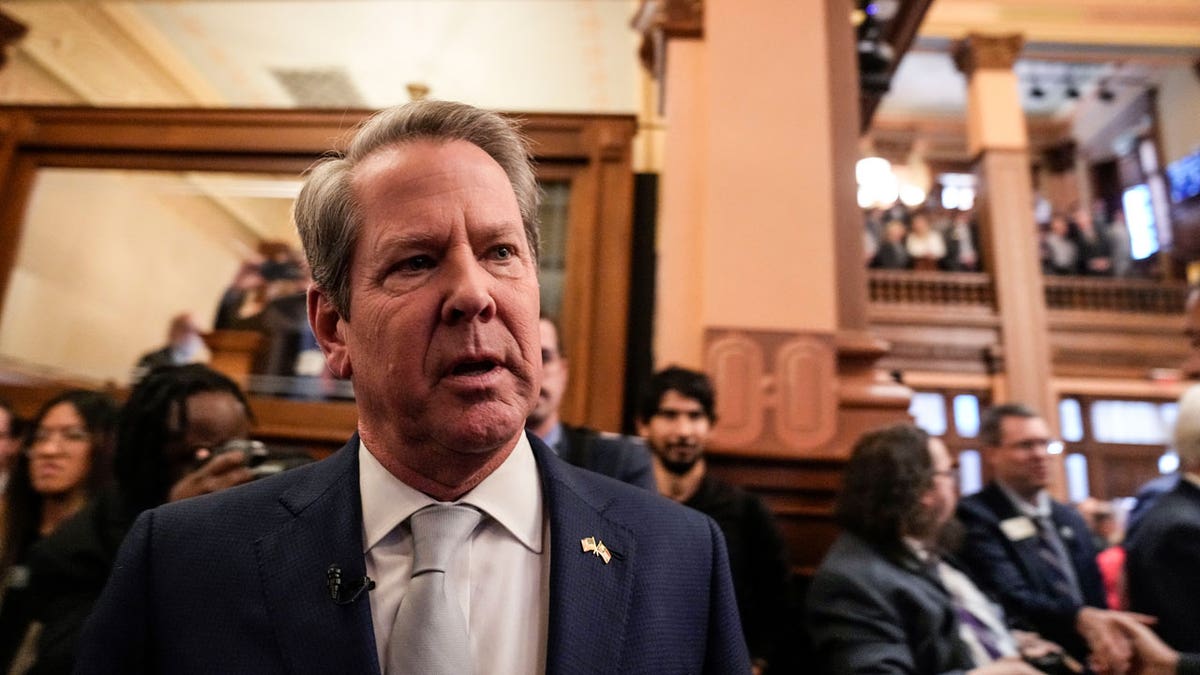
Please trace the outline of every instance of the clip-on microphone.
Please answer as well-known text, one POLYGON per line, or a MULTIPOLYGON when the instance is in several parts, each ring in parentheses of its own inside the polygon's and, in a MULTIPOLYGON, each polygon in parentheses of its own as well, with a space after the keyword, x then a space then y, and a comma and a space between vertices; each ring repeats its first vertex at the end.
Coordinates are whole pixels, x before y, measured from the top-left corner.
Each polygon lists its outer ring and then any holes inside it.
POLYGON ((365 593, 375 588, 375 582, 367 576, 363 577, 357 588, 350 591, 349 597, 343 597, 342 580, 342 571, 338 564, 332 563, 327 570, 327 587, 331 599, 338 605, 347 605, 356 601, 365 593))

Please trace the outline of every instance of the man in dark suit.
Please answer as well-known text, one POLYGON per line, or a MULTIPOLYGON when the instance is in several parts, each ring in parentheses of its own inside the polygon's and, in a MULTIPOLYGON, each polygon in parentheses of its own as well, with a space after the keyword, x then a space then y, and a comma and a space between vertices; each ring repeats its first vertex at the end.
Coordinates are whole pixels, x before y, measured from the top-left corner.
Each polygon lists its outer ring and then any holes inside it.
POLYGON ((383 111, 361 127, 344 156, 325 160, 312 170, 296 204, 296 220, 313 273, 308 315, 332 374, 354 381, 359 432, 332 458, 239 488, 153 510, 140 517, 122 548, 113 576, 87 627, 78 672, 293 673, 721 673, 748 672, 750 662, 738 621, 722 537, 712 521, 631 486, 569 466, 523 429, 539 391, 537 186, 523 141, 505 118, 456 103, 425 101, 383 111))
POLYGON ((557 324, 543 316, 539 321, 542 367, 542 378, 537 405, 526 421, 527 429, 535 434, 563 459, 572 464, 652 491, 656 490, 648 451, 641 439, 564 424, 560 419, 559 408, 569 380, 569 362, 562 348, 557 324))
POLYGON ((1165 642, 1175 649, 1186 652, 1200 652, 1200 605, 1195 600, 1200 597, 1200 387, 1192 387, 1181 397, 1173 443, 1181 461, 1181 474, 1175 487, 1157 499, 1145 513, 1137 529, 1126 543, 1127 556, 1125 573, 1130 609, 1158 617, 1154 629, 1165 642))
POLYGON ((1090 648, 1096 661, 1123 663, 1129 658, 1130 646, 1102 610, 1106 607, 1103 585, 1086 523, 1075 510, 1052 499, 1045 490, 1049 482, 1051 437, 1046 422, 1022 404, 1005 404, 988 409, 981 420, 979 439, 994 479, 983 490, 960 501, 956 515, 968 530, 963 556, 976 580, 1001 601, 1006 611, 1082 659, 1090 648))
POLYGON ((831 675, 878 673, 904 673, 926 675, 953 673, 1028 674, 1038 673, 1022 660, 1020 650, 1028 650, 1030 656, 1056 653, 1056 647, 1030 636, 1021 636, 1022 646, 1007 627, 1002 615, 963 573, 947 562, 940 542, 953 515, 957 493, 952 461, 944 445, 915 426, 898 425, 867 434, 857 442, 846 467, 837 506, 837 519, 844 529, 815 574, 807 596, 807 623, 817 660, 815 672, 831 675))

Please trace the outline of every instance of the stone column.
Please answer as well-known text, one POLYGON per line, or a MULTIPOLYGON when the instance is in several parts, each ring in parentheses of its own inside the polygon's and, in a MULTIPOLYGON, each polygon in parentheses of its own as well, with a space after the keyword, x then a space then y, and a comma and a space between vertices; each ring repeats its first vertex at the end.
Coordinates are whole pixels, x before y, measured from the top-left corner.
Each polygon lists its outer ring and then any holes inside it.
MULTIPOLYGON (((969 152, 975 157, 976 173, 979 179, 976 208, 980 218, 984 263, 992 275, 1001 327, 1002 350, 1006 380, 1003 400, 1024 403, 1039 411, 1056 434, 1058 428, 1057 401, 1052 391, 1052 365, 1044 287, 1033 212, 1033 198, 1028 137, 1013 65, 1024 42, 1020 35, 991 36, 972 33, 954 47, 955 63, 968 79, 967 127, 969 152)), ((1065 493, 1061 457, 1054 475, 1054 489, 1060 496, 1065 493)))

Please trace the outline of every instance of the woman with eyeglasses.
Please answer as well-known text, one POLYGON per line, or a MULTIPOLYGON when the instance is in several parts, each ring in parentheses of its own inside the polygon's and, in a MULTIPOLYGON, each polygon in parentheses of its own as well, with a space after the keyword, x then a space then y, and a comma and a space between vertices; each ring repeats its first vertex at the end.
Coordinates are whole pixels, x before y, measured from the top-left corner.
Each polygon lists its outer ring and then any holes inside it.
POLYGON ((65 521, 80 511, 96 491, 111 481, 113 444, 118 412, 117 402, 105 394, 84 390, 69 390, 50 399, 33 419, 13 469, 5 495, 5 521, 0 553, 0 663, 6 663, 20 646, 26 631, 22 629, 29 611, 27 592, 28 577, 27 556, 31 545, 52 533, 65 521))

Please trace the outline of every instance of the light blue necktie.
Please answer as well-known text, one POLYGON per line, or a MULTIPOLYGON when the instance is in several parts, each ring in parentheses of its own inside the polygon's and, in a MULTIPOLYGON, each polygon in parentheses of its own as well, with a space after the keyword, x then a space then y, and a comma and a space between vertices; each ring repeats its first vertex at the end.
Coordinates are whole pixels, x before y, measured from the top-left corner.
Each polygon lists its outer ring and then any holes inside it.
POLYGON ((413 568, 409 586, 397 612, 390 636, 386 675, 469 675, 473 672, 468 627, 459 603, 451 594, 446 579, 448 566, 481 520, 482 514, 473 508, 451 504, 438 504, 421 509, 410 517, 413 540, 413 568))

